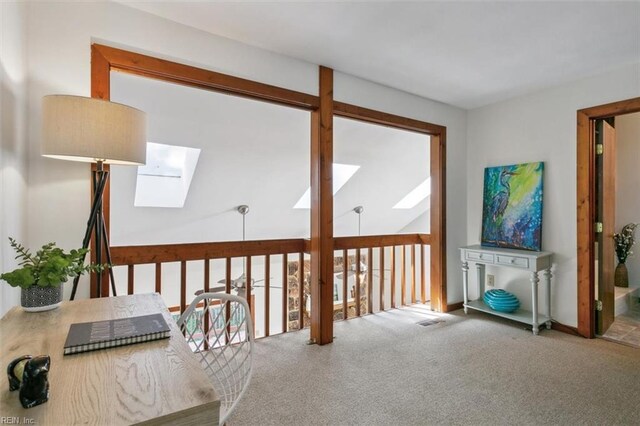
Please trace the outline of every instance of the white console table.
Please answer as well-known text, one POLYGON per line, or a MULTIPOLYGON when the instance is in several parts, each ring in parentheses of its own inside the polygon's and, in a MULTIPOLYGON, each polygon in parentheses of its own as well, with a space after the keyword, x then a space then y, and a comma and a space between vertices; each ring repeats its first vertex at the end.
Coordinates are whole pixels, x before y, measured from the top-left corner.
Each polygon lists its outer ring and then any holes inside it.
POLYGON ((487 247, 476 245, 460 248, 463 274, 463 286, 464 310, 467 314, 469 309, 473 309, 531 325, 534 336, 538 334, 540 325, 545 324, 548 330, 551 326, 551 277, 552 253, 487 247), (530 272, 530 276, 532 295, 532 311, 520 309, 510 313, 499 312, 492 309, 484 303, 483 298, 485 290, 485 265, 491 265, 499 267, 509 267, 530 272), (479 299, 472 301, 468 299, 468 281, 469 261, 476 264, 479 299), (539 271, 544 271, 547 299, 546 297, 545 315, 538 314, 538 287, 539 279, 538 275, 539 271))

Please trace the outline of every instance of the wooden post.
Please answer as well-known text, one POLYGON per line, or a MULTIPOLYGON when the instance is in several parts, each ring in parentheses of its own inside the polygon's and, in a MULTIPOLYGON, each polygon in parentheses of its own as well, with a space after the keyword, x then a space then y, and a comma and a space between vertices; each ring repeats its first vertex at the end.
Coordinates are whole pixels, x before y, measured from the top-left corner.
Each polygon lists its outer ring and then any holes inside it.
POLYGON ((325 67, 319 67, 319 108, 313 111, 311 115, 311 270, 312 315, 311 320, 311 340, 318 344, 325 344, 333 342, 333 195, 333 178, 332 174, 333 160, 333 70, 325 67))
POLYGON ((430 199, 431 205, 431 242, 430 301, 431 309, 440 312, 446 312, 447 308, 446 279, 446 186, 445 172, 446 158, 446 130, 442 129, 440 133, 432 137, 430 150, 431 156, 431 182, 432 190, 430 199))

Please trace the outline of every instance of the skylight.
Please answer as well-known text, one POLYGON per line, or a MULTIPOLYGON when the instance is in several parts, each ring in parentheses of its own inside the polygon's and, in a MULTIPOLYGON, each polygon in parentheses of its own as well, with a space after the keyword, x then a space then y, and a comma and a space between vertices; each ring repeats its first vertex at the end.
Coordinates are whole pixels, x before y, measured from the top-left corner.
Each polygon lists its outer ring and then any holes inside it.
POLYGON ((146 165, 138 167, 134 207, 156 207, 183 208, 200 154, 200 149, 171 145, 153 143, 149 142, 147 146, 147 154, 146 165))
MULTIPOLYGON (((357 171, 361 167, 358 165, 353 165, 333 163, 333 195, 335 195, 347 182, 357 171)), ((294 209, 310 209, 310 186, 294 206, 294 209)))
POLYGON ((428 197, 431 193, 431 178, 429 177, 410 192, 393 207, 395 209, 410 209, 416 206, 420 202, 428 197))

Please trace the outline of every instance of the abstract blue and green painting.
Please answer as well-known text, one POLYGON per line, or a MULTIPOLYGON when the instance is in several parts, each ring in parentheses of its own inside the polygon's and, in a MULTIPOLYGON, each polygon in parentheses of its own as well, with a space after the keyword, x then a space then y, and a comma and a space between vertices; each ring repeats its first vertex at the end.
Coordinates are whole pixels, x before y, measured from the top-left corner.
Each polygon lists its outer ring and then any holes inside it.
POLYGON ((481 243, 485 246, 512 248, 541 251, 543 175, 544 163, 540 162, 485 168, 484 182, 482 231, 481 243))

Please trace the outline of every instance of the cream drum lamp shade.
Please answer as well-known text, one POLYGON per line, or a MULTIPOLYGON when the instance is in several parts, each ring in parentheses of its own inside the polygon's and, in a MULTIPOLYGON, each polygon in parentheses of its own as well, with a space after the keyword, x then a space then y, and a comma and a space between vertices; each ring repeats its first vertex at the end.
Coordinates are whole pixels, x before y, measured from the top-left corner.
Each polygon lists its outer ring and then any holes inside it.
POLYGON ((92 162, 101 161, 105 163, 128 165, 143 165, 146 160, 146 114, 138 109, 104 100, 77 96, 61 95, 51 95, 43 97, 43 127, 42 156, 73 161, 92 162))

